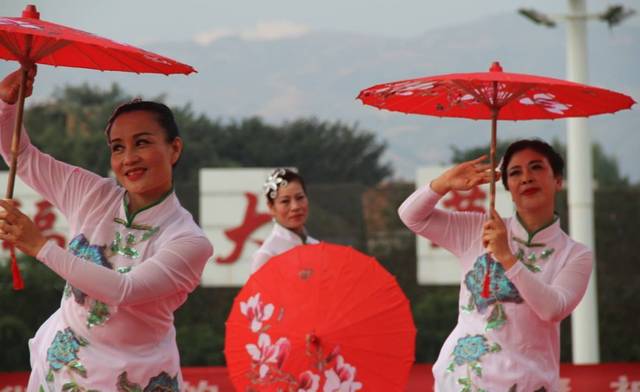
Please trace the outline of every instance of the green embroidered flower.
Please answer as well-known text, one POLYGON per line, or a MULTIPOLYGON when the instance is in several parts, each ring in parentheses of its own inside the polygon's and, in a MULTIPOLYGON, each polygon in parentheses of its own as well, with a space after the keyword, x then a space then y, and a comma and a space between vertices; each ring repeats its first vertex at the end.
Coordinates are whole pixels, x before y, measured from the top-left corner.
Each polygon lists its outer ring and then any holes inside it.
POLYGON ((151 378, 147 386, 143 390, 139 384, 132 382, 128 379, 127 372, 125 371, 118 376, 117 387, 117 392, 179 392, 179 387, 177 377, 170 377, 168 373, 163 371, 156 376, 151 378))
POLYGON ((133 259, 140 257, 139 251, 133 247, 149 239, 159 231, 159 227, 147 228, 138 228, 134 227, 134 229, 141 230, 145 230, 138 241, 136 235, 130 232, 125 235, 124 242, 121 232, 116 231, 114 239, 110 247, 112 253, 121 255, 133 259))
POLYGON ((101 325, 105 324, 109 320, 110 316, 109 307, 105 303, 95 300, 94 300, 91 307, 89 311, 89 315, 87 319, 87 327, 90 328, 101 325))

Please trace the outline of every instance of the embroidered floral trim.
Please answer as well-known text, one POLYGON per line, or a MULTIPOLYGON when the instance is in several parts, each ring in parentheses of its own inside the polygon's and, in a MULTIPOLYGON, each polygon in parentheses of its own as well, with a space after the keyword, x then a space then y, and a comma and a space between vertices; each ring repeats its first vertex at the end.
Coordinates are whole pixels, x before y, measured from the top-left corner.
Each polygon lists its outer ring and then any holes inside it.
POLYGON ((126 371, 119 375, 116 386, 118 392, 179 392, 179 385, 177 376, 171 377, 167 372, 163 371, 156 376, 150 379, 148 385, 143 389, 139 384, 129 381, 126 371))
POLYGON ((74 378, 74 374, 86 378, 87 376, 87 370, 81 362, 78 356, 78 353, 82 347, 89 345, 87 340, 75 334, 71 328, 67 328, 57 332, 50 346, 47 351, 47 361, 49 364, 49 370, 45 379, 48 383, 52 383, 55 379, 55 375, 59 373, 61 369, 67 369, 66 373, 71 377, 71 381, 64 384, 62 390, 67 391, 87 391, 77 383, 74 378))
POLYGON ((452 353, 453 359, 446 371, 453 372, 456 366, 466 366, 467 370, 467 376, 459 378, 457 381, 462 388, 459 392, 470 392, 474 389, 479 392, 485 390, 476 386, 473 381, 473 376, 482 377, 482 373, 481 358, 487 354, 501 351, 501 346, 497 343, 489 345, 486 337, 482 335, 468 335, 458 339, 457 343, 452 353))
MULTIPOLYGON (((517 384, 515 384, 511 386, 508 392, 516 392, 518 391, 517 384)), ((532 392, 547 392, 546 388, 544 387, 539 387, 541 388, 537 389, 534 391, 532 392)))
POLYGON ((537 254, 533 251, 525 256, 525 252, 523 248, 519 248, 515 255, 518 261, 522 262, 529 270, 535 273, 541 272, 542 270, 541 266, 537 263, 540 261, 544 261, 548 260, 550 256, 554 253, 555 249, 553 248, 549 248, 542 250, 539 254, 539 259, 537 254))
POLYGON ((127 233, 124 239, 124 245, 123 242, 123 237, 120 232, 116 231, 114 239, 110 247, 112 253, 124 256, 131 259, 137 259, 140 255, 138 250, 134 248, 137 245, 148 240, 159 231, 159 227, 155 227, 153 228, 145 229, 139 240, 134 233, 130 232, 127 233))
POLYGON ((492 308, 487 319, 486 330, 499 329, 507 322, 507 317, 502 304, 506 302, 510 302, 518 304, 524 302, 517 289, 508 279, 505 275, 505 271, 501 264, 492 259, 488 254, 484 254, 476 260, 473 267, 465 276, 464 283, 471 294, 467 305, 460 308, 467 313, 476 310, 481 314, 485 314, 488 308, 492 308), (490 276, 489 295, 488 299, 482 296, 484 277, 488 270, 490 276))
MULTIPOLYGON (((109 306, 100 301, 89 298, 87 304, 87 294, 67 283, 64 290, 64 297, 69 298, 72 293, 77 304, 89 306, 87 321, 87 327, 91 328, 95 326, 104 325, 110 318, 109 306)), ((79 234, 70 241, 68 248, 74 255, 91 262, 109 269, 113 269, 113 265, 108 259, 105 253, 106 246, 91 245, 87 239, 83 234, 79 234)))

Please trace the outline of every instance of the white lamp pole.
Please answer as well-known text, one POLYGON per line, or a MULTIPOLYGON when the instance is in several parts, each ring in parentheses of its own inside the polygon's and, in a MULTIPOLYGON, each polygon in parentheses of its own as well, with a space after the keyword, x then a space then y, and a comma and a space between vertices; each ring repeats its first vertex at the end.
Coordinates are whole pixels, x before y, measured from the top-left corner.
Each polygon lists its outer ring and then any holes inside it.
MULTIPOLYGON (((572 346, 573 362, 579 364, 598 363, 600 359, 595 253, 594 217, 593 208, 593 170, 590 132, 585 118, 569 118, 567 122, 567 158, 569 228, 571 237, 592 249, 594 253, 594 266, 585 296, 572 314, 572 346)), ((567 78, 573 82, 588 83, 586 24, 587 13, 585 0, 569 0, 569 14, 567 20, 567 78)))

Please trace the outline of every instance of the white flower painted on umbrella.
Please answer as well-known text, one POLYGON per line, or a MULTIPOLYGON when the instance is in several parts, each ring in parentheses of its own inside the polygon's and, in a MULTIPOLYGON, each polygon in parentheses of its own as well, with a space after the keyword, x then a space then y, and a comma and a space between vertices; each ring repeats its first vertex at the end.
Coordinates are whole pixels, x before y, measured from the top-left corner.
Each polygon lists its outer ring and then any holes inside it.
POLYGON ((285 338, 280 338, 272 346, 270 336, 265 333, 261 333, 259 336, 257 345, 253 344, 247 344, 245 347, 252 360, 259 365, 259 377, 263 378, 268 374, 269 368, 269 364, 274 364, 277 368, 281 368, 284 361, 287 358, 290 351, 290 342, 285 338))
POLYGON ((571 105, 562 103, 555 100, 555 95, 547 93, 539 93, 530 98, 528 97, 520 99, 520 103, 524 105, 536 105, 541 106, 548 112, 557 114, 562 115, 567 110, 571 108, 571 105))
POLYGON ((269 304, 263 305, 260 299, 260 293, 257 293, 246 302, 241 302, 240 305, 241 313, 249 319, 251 323, 251 331, 255 333, 259 331, 262 327, 263 322, 269 320, 273 314, 274 310, 274 304, 269 304))
POLYGON ((39 30, 43 30, 43 28, 25 21, 15 20, 3 17, 0 17, 0 25, 12 25, 24 28, 39 30))
POLYGON ((338 355, 335 367, 325 371, 325 375, 326 379, 323 392, 352 392, 360 390, 362 387, 362 383, 355 381, 356 368, 350 364, 346 363, 341 355, 338 355))
POLYGON ((297 392, 317 392, 319 388, 320 376, 312 372, 307 370, 299 375, 298 379, 297 392))

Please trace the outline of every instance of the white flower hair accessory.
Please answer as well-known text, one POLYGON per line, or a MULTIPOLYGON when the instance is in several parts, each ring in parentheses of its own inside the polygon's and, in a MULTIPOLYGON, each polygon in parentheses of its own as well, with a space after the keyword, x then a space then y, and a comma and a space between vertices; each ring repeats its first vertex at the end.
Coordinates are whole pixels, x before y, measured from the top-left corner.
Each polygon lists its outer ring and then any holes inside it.
POLYGON ((280 186, 286 186, 288 183, 288 181, 284 179, 285 173, 286 175, 286 170, 282 168, 278 168, 273 171, 271 175, 269 175, 263 187, 264 194, 271 199, 275 199, 277 195, 277 191, 280 186))

